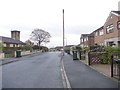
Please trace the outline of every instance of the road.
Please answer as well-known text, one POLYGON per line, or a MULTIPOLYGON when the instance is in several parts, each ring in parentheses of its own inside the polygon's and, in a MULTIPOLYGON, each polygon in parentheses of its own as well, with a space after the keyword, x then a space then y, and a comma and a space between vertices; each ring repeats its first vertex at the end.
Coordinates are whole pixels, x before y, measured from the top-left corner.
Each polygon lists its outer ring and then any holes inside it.
POLYGON ((4 65, 3 64, 2 71, 2 80, 3 80, 2 84, 2 88, 63 88, 61 73, 60 68, 60 52, 46 52, 48 53, 44 53, 40 55, 36 55, 31 57, 32 56, 24 58, 23 59, 23 60, 11 63, 4 65))
MULTIPOLYGON (((17 62, 13 62, 8 64, 4 64, 2 67, 2 88, 64 88, 64 84, 66 83, 62 76, 64 75, 62 74, 61 76, 61 53, 59 52, 48 52, 46 53, 38 54, 27 56, 20 58, 16 58, 12 60, 17 60, 17 62)), ((118 83, 112 79, 107 77, 92 69, 89 66, 85 65, 81 62, 76 60, 77 61, 73 61, 72 57, 69 55, 65 54, 65 55, 63 58, 64 65, 66 73, 68 77, 68 79, 72 88, 118 88, 118 83)))

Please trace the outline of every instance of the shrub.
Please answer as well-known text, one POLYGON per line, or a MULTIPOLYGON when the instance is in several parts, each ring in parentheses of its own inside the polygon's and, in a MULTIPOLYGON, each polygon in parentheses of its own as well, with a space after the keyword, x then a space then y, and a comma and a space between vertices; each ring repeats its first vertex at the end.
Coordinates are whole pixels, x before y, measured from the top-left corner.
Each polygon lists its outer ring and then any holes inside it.
POLYGON ((102 57, 102 61, 106 63, 110 63, 112 53, 113 54, 117 54, 119 59, 120 57, 120 55, 118 55, 120 52, 120 47, 116 47, 106 46, 108 47, 104 47, 103 49, 105 53, 103 53, 102 57))
POLYGON ((26 45, 21 48, 23 50, 21 51, 26 51, 31 50, 31 46, 30 45, 26 45))
POLYGON ((0 52, 4 51, 3 50, 3 45, 4 44, 0 43, 0 52))
POLYGON ((108 57, 108 53, 107 52, 103 52, 102 55, 102 59, 101 63, 103 64, 107 64, 110 63, 108 57))

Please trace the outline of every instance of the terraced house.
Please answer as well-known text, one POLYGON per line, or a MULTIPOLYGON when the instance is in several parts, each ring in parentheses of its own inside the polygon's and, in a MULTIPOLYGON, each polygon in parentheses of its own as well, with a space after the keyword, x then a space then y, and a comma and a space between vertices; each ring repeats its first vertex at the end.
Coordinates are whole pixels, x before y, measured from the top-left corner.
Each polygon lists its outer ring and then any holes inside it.
POLYGON ((120 46, 120 18, 119 20, 120 16, 120 11, 111 11, 104 25, 104 44, 107 45, 112 45, 113 44, 117 46, 120 46))
POLYGON ((80 41, 80 46, 83 47, 88 47, 94 45, 94 33, 89 33, 91 34, 81 34, 80 41))
POLYGON ((104 45, 104 26, 101 27, 94 31, 94 43, 100 45, 104 45))
MULTIPOLYGON (((91 46, 92 45, 95 44, 109 46, 111 45, 120 46, 120 11, 111 11, 109 15, 104 24, 104 25, 97 29, 92 32, 93 36, 91 37, 95 39, 94 40, 92 39, 88 39, 90 40, 86 39, 88 40, 87 42, 92 42, 91 46)), ((87 38, 82 36, 84 35, 82 34, 81 33, 80 44, 82 47, 85 46, 90 46, 90 43, 87 43, 83 41, 83 40, 87 38)), ((89 36, 88 34, 87 37, 89 36)))

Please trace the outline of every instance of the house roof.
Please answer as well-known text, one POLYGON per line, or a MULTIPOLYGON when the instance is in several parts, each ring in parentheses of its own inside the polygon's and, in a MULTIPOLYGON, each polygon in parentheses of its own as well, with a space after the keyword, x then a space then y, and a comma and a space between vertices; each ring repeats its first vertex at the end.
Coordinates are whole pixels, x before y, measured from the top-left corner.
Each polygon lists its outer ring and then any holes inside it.
POLYGON ((92 33, 89 34, 89 37, 93 37, 94 35, 93 31, 92 33))
POLYGON ((0 40, 5 43, 14 44, 20 44, 24 45, 26 43, 23 43, 23 42, 19 40, 15 40, 11 38, 2 36, 0 36, 0 40))
POLYGON ((114 16, 120 17, 120 11, 111 11, 109 14, 109 15, 106 20, 104 24, 104 27, 110 18, 111 16, 112 15, 116 15, 114 16))
POLYGON ((85 38, 89 36, 89 34, 81 34, 81 35, 80 39, 85 38))
POLYGON ((85 37, 89 36, 89 34, 81 34, 81 37, 85 37))
POLYGON ((75 45, 66 45, 68 46, 64 46, 67 47, 71 47, 75 45))
POLYGON ((95 30, 94 32, 98 31, 104 28, 104 26, 101 26, 101 27, 95 30))
POLYGON ((112 13, 118 16, 119 14, 120 16, 120 11, 111 11, 112 13))
POLYGON ((94 36, 94 33, 93 32, 89 34, 81 34, 81 38, 92 37, 94 36))

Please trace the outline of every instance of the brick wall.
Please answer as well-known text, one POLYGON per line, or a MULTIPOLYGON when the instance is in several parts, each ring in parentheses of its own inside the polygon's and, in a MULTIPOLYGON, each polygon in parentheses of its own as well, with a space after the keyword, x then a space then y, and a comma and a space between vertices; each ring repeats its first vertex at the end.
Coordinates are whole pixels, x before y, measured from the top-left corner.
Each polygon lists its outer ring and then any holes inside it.
POLYGON ((117 28, 118 16, 114 15, 115 14, 110 14, 110 15, 106 21, 104 25, 104 32, 105 34, 104 39, 112 38, 117 37, 118 37, 118 29, 117 28), (113 24, 114 29, 113 27, 113 32, 111 33, 107 33, 106 30, 107 26, 112 24, 113 24))

